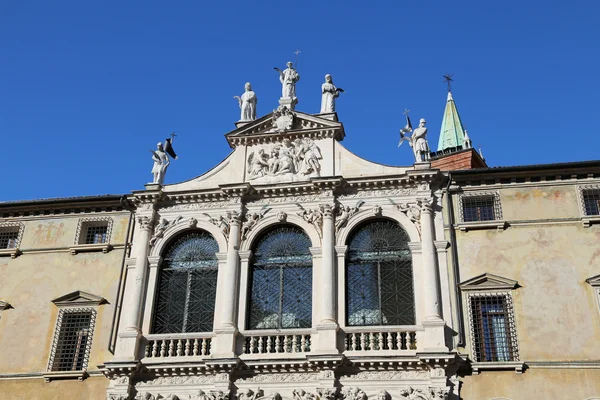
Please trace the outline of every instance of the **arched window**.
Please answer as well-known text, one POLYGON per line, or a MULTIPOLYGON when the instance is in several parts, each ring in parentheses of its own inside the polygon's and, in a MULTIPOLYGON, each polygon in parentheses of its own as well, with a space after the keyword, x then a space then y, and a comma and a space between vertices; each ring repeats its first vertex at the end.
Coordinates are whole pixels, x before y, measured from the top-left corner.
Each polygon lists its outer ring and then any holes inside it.
POLYGON ((346 272, 347 326, 387 325, 413 325, 415 321, 412 263, 412 257, 408 246, 409 238, 406 232, 395 222, 388 220, 376 220, 362 225, 350 235, 346 272))
POLYGON ((312 258, 309 249, 311 245, 309 237, 299 228, 285 225, 277 227, 262 235, 254 247, 254 260, 251 267, 251 282, 249 308, 248 329, 257 329, 308 328, 312 326, 312 258))
POLYGON ((153 326, 153 333, 160 333, 209 332, 213 330, 213 324, 217 278, 218 261, 216 257, 218 250, 218 245, 215 239, 209 234, 203 231, 193 231, 184 234, 175 240, 166 250, 160 272, 153 326))

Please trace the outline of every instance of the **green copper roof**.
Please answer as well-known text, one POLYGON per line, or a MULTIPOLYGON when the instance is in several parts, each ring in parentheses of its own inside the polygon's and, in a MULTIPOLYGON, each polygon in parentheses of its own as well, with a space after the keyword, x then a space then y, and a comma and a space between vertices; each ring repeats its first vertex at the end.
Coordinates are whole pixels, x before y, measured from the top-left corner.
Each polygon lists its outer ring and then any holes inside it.
POLYGON ((448 92, 448 96, 441 127, 437 152, 449 148, 456 147, 460 145, 462 146, 465 138, 465 133, 454 101, 451 92, 448 92))

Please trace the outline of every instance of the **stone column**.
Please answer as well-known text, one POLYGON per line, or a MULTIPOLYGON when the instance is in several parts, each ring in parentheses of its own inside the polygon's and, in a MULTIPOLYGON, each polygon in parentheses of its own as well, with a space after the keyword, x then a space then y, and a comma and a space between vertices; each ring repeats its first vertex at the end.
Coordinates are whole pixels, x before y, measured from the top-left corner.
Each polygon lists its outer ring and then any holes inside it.
POLYGON ((237 284, 240 261, 239 257, 240 235, 241 216, 240 212, 232 211, 227 213, 227 215, 229 225, 228 242, 227 261, 222 271, 218 273, 223 276, 219 287, 221 291, 217 294, 219 298, 220 305, 220 309, 215 311, 220 313, 219 324, 215 329, 216 336, 214 345, 213 358, 229 358, 235 356, 236 336, 238 331, 235 319, 236 314, 237 284))
POLYGON ((317 287, 318 291, 313 298, 320 304, 319 311, 319 322, 316 327, 318 334, 318 344, 317 349, 317 353, 336 354, 340 351, 337 348, 337 337, 338 325, 336 319, 335 301, 336 297, 335 270, 336 265, 335 260, 335 229, 333 211, 333 206, 330 204, 321 205, 322 219, 322 236, 321 259, 321 267, 318 274, 319 280, 317 287))
POLYGON ((331 323, 336 324, 335 295, 336 292, 335 287, 335 230, 333 212, 333 207, 328 204, 323 206, 322 249, 322 255, 321 278, 320 285, 321 291, 318 297, 321 307, 320 322, 327 324, 331 323))
POLYGON ((153 216, 138 216, 139 233, 136 238, 135 265, 131 272, 131 277, 128 275, 124 300, 124 306, 122 312, 124 330, 118 333, 113 361, 134 361, 139 359, 139 344, 142 332, 141 333, 140 325, 144 296, 144 290, 147 272, 149 245, 153 223, 153 216))
POLYGON ((126 330, 132 332, 140 332, 140 324, 141 314, 144 296, 144 288, 147 272, 149 245, 149 241, 151 237, 153 222, 153 216, 138 216, 139 231, 139 235, 136 241, 137 246, 136 253, 136 261, 133 278, 134 278, 134 285, 131 292, 128 296, 128 302, 130 306, 125 315, 126 326, 126 330))
POLYGON ((223 273, 224 277, 223 281, 224 297, 222 303, 222 314, 221 327, 236 327, 235 319, 237 286, 237 281, 239 266, 239 254, 238 254, 240 243, 240 214, 235 211, 228 215, 229 225, 229 233, 227 259, 226 267, 223 273))
POLYGON ((433 229, 433 213, 431 199, 421 200, 421 214, 420 218, 422 246, 423 274, 425 305, 425 319, 423 323, 425 330, 425 336, 424 351, 449 351, 445 345, 444 333, 445 323, 441 317, 440 290, 440 285, 437 258, 437 252, 435 246, 435 237, 433 229))

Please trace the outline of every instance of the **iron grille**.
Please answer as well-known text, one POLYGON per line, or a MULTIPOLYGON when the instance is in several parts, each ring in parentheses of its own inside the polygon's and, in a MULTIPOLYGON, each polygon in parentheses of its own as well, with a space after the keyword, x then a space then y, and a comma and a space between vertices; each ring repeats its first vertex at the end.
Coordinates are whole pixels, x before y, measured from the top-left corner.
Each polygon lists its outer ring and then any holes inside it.
POLYGON ((582 194, 585 211, 585 215, 600 215, 600 188, 596 188, 592 189, 586 189, 582 190, 582 194))
POLYGON ((54 349, 49 369, 53 371, 77 371, 85 369, 87 366, 91 344, 95 315, 94 309, 74 309, 72 310, 60 310, 59 319, 57 325, 57 333, 55 334, 54 349))
POLYGON ((218 244, 211 235, 203 231, 187 233, 180 237, 167 249, 159 276, 157 300, 154 314, 153 333, 211 332, 213 327, 218 267, 216 255, 218 251, 218 244))
POLYGON ((479 196, 466 196, 462 197, 463 222, 482 221, 489 221, 496 220, 497 216, 495 210, 496 197, 493 195, 483 195, 479 196))
POLYGON ((474 357, 478 362, 503 361, 515 361, 514 340, 511 333, 514 329, 509 314, 506 295, 496 295, 488 295, 474 296, 470 298, 470 304, 472 316, 472 335, 473 341, 474 357))
POLYGON ((368 223, 357 230, 351 237, 349 241, 349 251, 346 271, 347 325, 352 326, 389 325, 413 325, 415 321, 415 312, 412 267, 412 257, 408 246, 409 238, 407 234, 398 224, 391 221, 383 220, 368 223))
POLYGON ((7 249, 14 248, 18 247, 19 227, 15 226, 16 227, 4 227, 0 228, 0 249, 7 249))
POLYGON ((89 223, 87 224, 84 244, 99 244, 107 242, 108 224, 101 222, 95 223, 89 223))
POLYGON ((312 326, 312 259, 309 249, 311 242, 307 235, 298 228, 290 226, 281 226, 269 231, 260 238, 258 243, 255 247, 255 257, 251 271, 251 290, 249 306, 249 329, 308 328, 312 326))

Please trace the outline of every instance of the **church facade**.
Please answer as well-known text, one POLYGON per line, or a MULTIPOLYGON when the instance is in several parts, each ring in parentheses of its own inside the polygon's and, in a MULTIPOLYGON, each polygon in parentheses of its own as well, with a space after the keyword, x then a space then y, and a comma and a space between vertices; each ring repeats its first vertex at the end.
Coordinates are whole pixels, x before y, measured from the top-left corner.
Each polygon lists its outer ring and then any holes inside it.
POLYGON ((318 115, 296 111, 294 71, 280 71, 283 90, 278 110, 255 120, 254 94, 241 97, 242 121, 225 137, 233 151, 220 165, 189 181, 165 185, 162 148, 155 155, 154 182, 129 195, 0 204, 0 279, 0 353, 0 392, 4 398, 142 399, 275 400, 529 399, 552 398, 600 399, 600 274, 598 253, 600 212, 600 162, 499 168, 489 168, 472 146, 449 93, 437 152, 430 152, 424 120, 407 138, 417 160, 409 167, 392 167, 365 161, 340 144, 346 133, 334 110, 339 92, 330 77, 323 89, 324 105, 318 115))

